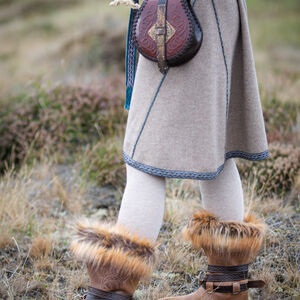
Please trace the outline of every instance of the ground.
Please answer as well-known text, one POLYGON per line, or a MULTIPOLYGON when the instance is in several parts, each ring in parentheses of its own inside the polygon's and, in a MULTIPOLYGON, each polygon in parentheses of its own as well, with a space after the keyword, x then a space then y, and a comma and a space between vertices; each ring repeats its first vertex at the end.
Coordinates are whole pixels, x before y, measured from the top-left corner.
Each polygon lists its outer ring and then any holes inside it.
MULTIPOLYGON (((54 0, 0 0, 0 136, 0 233, 0 299, 81 299, 86 292, 88 281, 85 265, 75 261, 68 248, 74 223, 78 217, 85 216, 113 223, 116 219, 125 184, 125 172, 121 151, 127 113, 124 109, 124 61, 128 8, 109 8, 106 1, 54 0)), ((299 271, 300 263, 299 245, 300 153, 299 117, 300 107, 300 37, 300 5, 298 0, 248 0, 249 20, 266 126, 272 156, 267 162, 252 164, 236 159, 242 178, 246 211, 251 210, 264 219, 269 227, 262 249, 250 268, 251 277, 265 279, 268 288, 261 290, 251 289, 250 299, 300 299, 299 271)), ((142 283, 134 295, 136 299, 157 299, 163 296, 191 292, 199 286, 199 280, 206 267, 206 259, 202 252, 194 251, 181 237, 180 232, 190 216, 202 205, 198 182, 194 180, 167 179, 167 195, 164 221, 159 237, 159 256, 157 268, 150 280, 142 283)))

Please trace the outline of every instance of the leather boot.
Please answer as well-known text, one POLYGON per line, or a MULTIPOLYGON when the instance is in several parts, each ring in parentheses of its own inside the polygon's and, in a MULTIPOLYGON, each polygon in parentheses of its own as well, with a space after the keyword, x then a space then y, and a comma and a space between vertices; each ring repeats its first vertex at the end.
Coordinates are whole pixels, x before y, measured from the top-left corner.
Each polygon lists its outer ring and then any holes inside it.
POLYGON ((248 276, 248 264, 255 258, 261 247, 267 227, 267 225, 256 218, 253 214, 249 213, 244 216, 243 222, 229 221, 223 221, 206 210, 202 209, 196 213, 183 230, 183 238, 191 242, 193 247, 197 249, 203 249, 208 261, 208 267, 206 273, 197 290, 190 294, 182 296, 162 298, 165 300, 248 300, 248 288, 262 288, 266 283, 262 280, 250 280, 248 276))
POLYGON ((105 224, 95 221, 84 220, 77 222, 74 235, 71 242, 70 249, 76 258, 86 263, 90 279, 89 291, 85 298, 88 300, 108 299, 113 300, 130 300, 140 280, 148 278, 153 272, 156 262, 156 245, 145 238, 142 238, 130 232, 122 226, 105 224))

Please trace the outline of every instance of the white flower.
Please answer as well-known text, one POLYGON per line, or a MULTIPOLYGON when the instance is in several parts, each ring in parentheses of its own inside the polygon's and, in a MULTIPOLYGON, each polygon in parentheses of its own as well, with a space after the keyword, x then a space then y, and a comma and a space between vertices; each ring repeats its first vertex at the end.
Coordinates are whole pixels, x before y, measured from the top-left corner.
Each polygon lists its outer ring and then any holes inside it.
POLYGON ((121 4, 124 5, 129 6, 131 8, 136 9, 140 8, 140 4, 136 3, 132 0, 114 0, 110 2, 109 5, 113 6, 117 6, 121 4))

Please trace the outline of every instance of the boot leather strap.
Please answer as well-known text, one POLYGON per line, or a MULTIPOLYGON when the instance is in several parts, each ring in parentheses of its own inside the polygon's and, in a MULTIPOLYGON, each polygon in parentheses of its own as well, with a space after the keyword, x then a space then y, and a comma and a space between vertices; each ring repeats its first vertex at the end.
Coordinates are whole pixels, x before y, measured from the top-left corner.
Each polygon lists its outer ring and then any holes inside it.
POLYGON ((230 274, 233 272, 248 272, 248 265, 250 264, 242 264, 240 265, 229 266, 213 265, 208 265, 208 267, 207 271, 213 273, 217 273, 230 274))
POLYGON ((263 280, 250 280, 248 276, 248 264, 241 264, 243 265, 228 266, 212 265, 208 265, 207 271, 213 274, 206 274, 201 284, 205 289, 209 292, 230 293, 237 294, 250 288, 259 288, 264 287, 265 283, 263 280), (221 282, 229 282, 228 284, 220 286, 221 285, 217 284, 221 282), (239 283, 243 280, 248 280, 248 283, 239 283))
POLYGON ((167 69, 166 54, 165 56, 166 48, 166 39, 167 29, 166 24, 167 4, 168 0, 160 0, 158 1, 157 12, 156 35, 157 61, 159 69, 161 73, 165 74, 167 69))
POLYGON ((133 297, 130 295, 124 295, 110 291, 105 291, 89 286, 88 289, 88 293, 85 298, 87 300, 133 300, 133 297))
POLYGON ((208 265, 208 267, 207 272, 205 276, 204 281, 210 282, 237 281, 248 279, 248 264, 245 264, 241 265, 228 266, 214 265, 208 265), (207 274, 210 273, 212 274, 207 274))
POLYGON ((241 284, 238 282, 234 282, 230 283, 230 285, 221 286, 212 282, 203 282, 201 285, 207 290, 216 292, 221 293, 230 293, 237 294, 240 292, 248 290, 250 288, 260 288, 264 287, 265 283, 263 280, 249 280, 248 283, 241 284))
POLYGON ((213 282, 232 281, 236 281, 248 279, 248 272, 244 272, 242 273, 224 274, 206 274, 204 281, 213 282))

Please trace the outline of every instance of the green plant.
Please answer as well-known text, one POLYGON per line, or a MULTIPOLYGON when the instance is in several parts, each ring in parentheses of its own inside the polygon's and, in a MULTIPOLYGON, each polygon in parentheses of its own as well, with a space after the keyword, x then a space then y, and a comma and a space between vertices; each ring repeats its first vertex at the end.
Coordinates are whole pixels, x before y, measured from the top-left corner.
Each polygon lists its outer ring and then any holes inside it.
POLYGON ((84 175, 91 179, 95 181, 100 185, 112 184, 117 187, 119 186, 123 187, 125 182, 125 165, 123 160, 122 151, 123 135, 115 134, 117 135, 103 137, 100 141, 93 145, 88 145, 86 149, 82 155, 78 159, 81 163, 82 170, 84 175))

